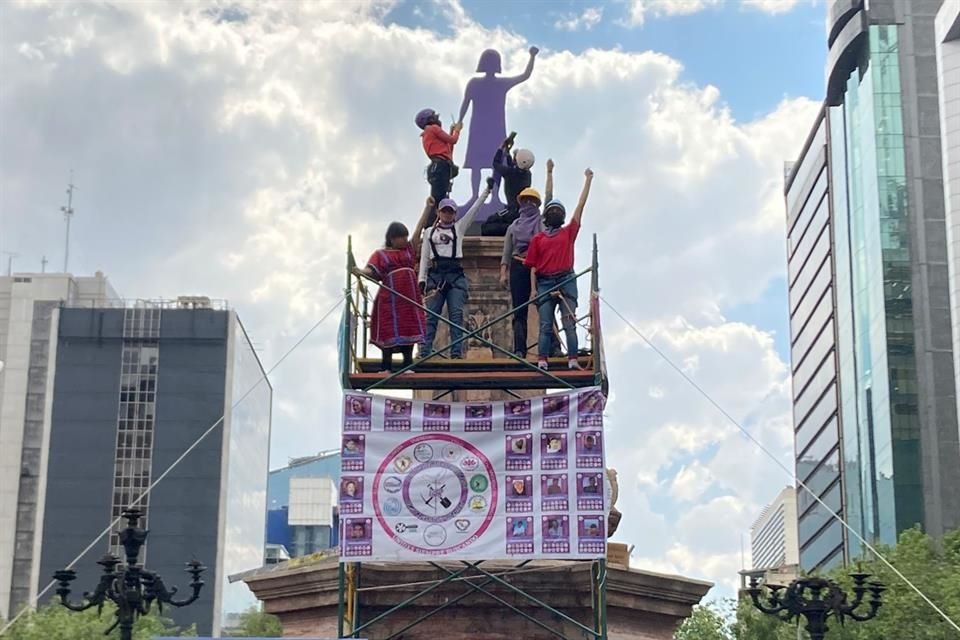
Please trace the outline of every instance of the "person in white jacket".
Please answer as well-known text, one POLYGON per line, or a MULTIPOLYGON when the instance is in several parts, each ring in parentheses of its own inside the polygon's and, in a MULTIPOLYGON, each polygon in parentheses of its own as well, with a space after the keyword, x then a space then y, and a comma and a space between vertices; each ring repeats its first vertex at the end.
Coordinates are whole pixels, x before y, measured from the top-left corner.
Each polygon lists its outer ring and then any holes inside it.
MULTIPOLYGON (((443 199, 438 206, 438 216, 435 224, 424 231, 420 259, 419 281, 425 297, 425 304, 432 313, 428 314, 425 341, 420 354, 423 358, 432 353, 438 324, 438 317, 446 304, 449 320, 455 325, 450 328, 451 341, 455 342, 463 336, 463 310, 469 295, 469 283, 462 266, 463 248, 463 237, 472 224, 477 213, 492 191, 493 179, 489 178, 484 191, 460 220, 456 222, 457 205, 451 198, 443 199)), ((465 349, 465 341, 452 346, 450 358, 462 359, 465 349)))

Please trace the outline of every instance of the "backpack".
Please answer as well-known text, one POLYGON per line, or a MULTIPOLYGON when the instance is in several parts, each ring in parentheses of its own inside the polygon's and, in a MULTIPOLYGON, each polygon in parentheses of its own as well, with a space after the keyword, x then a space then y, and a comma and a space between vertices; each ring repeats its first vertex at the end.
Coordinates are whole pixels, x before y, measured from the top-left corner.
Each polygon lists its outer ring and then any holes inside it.
POLYGON ((503 237, 511 223, 519 217, 519 211, 508 208, 504 208, 489 216, 488 219, 481 224, 481 236, 503 237))

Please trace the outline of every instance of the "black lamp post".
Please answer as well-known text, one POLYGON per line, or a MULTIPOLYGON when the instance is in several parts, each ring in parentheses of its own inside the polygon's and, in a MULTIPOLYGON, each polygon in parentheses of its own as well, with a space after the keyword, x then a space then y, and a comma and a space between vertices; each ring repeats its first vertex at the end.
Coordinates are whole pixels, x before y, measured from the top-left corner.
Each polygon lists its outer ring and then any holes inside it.
POLYGON ((870 574, 854 573, 852 577, 854 598, 849 603, 847 594, 841 587, 832 581, 822 578, 802 578, 791 582, 789 586, 768 585, 769 594, 765 594, 756 577, 751 578, 750 587, 747 591, 751 598, 754 606, 762 612, 788 622, 801 617, 806 619, 806 630, 812 640, 823 640, 828 629, 827 621, 832 617, 842 625, 845 618, 860 622, 870 620, 876 616, 881 605, 881 593, 887 589, 878 582, 867 583, 870 574), (858 611, 863 603, 867 592, 871 593, 868 608, 862 612, 858 611))
POLYGON ((158 610, 162 612, 164 603, 181 608, 197 600, 204 583, 200 576, 207 568, 195 560, 188 563, 186 571, 191 575, 192 596, 179 600, 173 598, 178 588, 167 589, 159 575, 145 570, 138 562, 140 552, 149 532, 137 526, 142 514, 140 510, 131 508, 123 511, 129 525, 120 533, 120 543, 125 548, 126 564, 115 556, 107 554, 97 563, 104 568, 99 582, 94 592, 84 592, 81 604, 69 602, 70 584, 76 577, 75 571, 67 569, 57 571, 53 576, 59 585, 56 592, 62 604, 72 611, 83 611, 95 606, 101 611, 106 600, 112 601, 116 606, 116 621, 105 632, 105 636, 119 626, 121 640, 132 640, 133 625, 137 617, 147 614, 153 601, 157 602, 158 610))

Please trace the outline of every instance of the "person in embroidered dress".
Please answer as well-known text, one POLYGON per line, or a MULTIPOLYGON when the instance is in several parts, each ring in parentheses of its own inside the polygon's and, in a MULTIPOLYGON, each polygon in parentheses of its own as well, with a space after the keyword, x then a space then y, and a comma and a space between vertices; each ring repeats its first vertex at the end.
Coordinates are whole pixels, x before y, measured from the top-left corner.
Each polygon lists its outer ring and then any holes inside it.
MULTIPOLYGON (((412 364, 413 347, 424 341, 426 325, 423 310, 416 305, 422 304, 422 296, 417 280, 417 242, 410 243, 407 227, 399 222, 392 222, 387 229, 384 247, 375 251, 363 269, 356 269, 357 273, 376 279, 382 285, 376 295, 371 316, 371 332, 370 341, 382 351, 382 371, 389 372, 393 370, 393 355, 398 352, 402 355, 404 367, 412 364)), ((433 199, 428 198, 413 238, 418 236, 434 204, 433 199)))

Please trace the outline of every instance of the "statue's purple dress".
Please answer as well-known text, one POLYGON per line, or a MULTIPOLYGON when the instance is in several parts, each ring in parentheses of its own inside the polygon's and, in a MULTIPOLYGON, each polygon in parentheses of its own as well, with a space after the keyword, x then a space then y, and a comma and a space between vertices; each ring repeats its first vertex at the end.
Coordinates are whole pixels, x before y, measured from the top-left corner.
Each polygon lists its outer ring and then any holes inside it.
POLYGON ((506 95, 510 89, 521 82, 521 78, 511 77, 483 76, 469 80, 465 92, 465 100, 472 103, 467 151, 463 167, 471 169, 485 169, 492 167, 494 155, 506 137, 505 107, 506 95))

